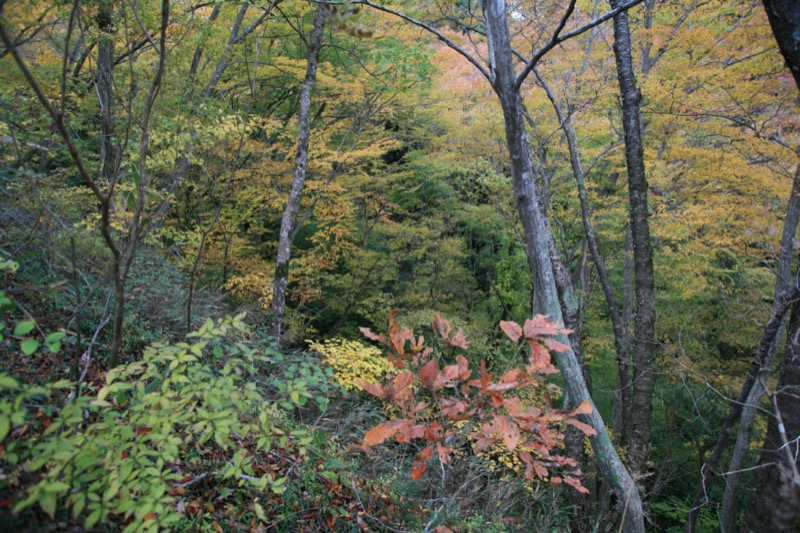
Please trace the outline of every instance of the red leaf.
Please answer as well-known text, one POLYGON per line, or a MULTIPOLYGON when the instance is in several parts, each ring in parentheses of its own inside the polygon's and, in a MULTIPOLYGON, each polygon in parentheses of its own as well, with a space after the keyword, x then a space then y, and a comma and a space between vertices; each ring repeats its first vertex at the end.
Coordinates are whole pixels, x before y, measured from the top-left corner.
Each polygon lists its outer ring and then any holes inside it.
POLYGON ((579 479, 574 477, 568 476, 563 479, 567 484, 571 486, 579 492, 584 494, 588 494, 589 490, 582 485, 579 479))
POLYGON ((434 321, 433 323, 434 329, 441 338, 446 341, 448 340, 450 335, 451 329, 449 322, 441 317, 437 311, 434 317, 434 321))
POLYGON ((414 439, 420 439, 424 437, 427 429, 423 424, 417 424, 412 426, 406 427, 399 430, 396 437, 397 442, 409 442, 414 439))
POLYGON ((386 399, 386 392, 381 385, 374 384, 365 380, 357 380, 353 383, 362 387, 365 391, 374 396, 384 399, 386 399))
POLYGON ((376 334, 369 329, 371 328, 359 327, 359 329, 365 337, 371 340, 378 342, 382 344, 387 344, 386 338, 384 334, 376 334))
POLYGON ((552 366, 550 353, 537 341, 532 339, 528 339, 528 343, 531 348, 530 361, 536 370, 548 368, 552 366))
POLYGON ((541 340, 552 350, 558 352, 566 352, 570 351, 570 347, 556 340, 549 337, 545 337, 541 340))
POLYGON ((500 321, 500 327, 503 332, 514 342, 518 342, 520 337, 522 336, 522 328, 516 322, 510 321, 500 321))
POLYGON ((469 363, 466 358, 459 354, 456 358, 458 369, 458 380, 463 382, 469 380, 471 376, 472 372, 469 368, 469 363))
POLYGON ((419 479, 426 469, 426 461, 432 457, 433 453, 433 445, 430 445, 419 453, 412 463, 412 479, 416 480, 419 479))
POLYGON ((451 446, 444 446, 440 444, 437 444, 437 452, 440 459, 443 464, 448 464, 451 455, 453 450, 451 446))
POLYGON ((469 347, 469 344, 462 329, 460 327, 457 331, 446 343, 450 346, 460 348, 466 351, 469 347))
POLYGON ((567 423, 575 427, 581 431, 588 436, 593 436, 597 434, 594 428, 589 425, 579 421, 571 418, 566 420, 567 423))
POLYGON ((374 427, 365 434, 362 444, 366 450, 371 447, 382 443, 393 436, 402 428, 408 426, 411 422, 405 419, 396 419, 385 422, 374 427))
POLYGON ((420 380, 425 388, 434 392, 437 390, 436 385, 437 378, 439 375, 439 367, 438 363, 434 358, 421 368, 418 375, 420 380))
POLYGON ((557 487, 563 484, 563 482, 562 478, 555 476, 550 479, 550 484, 555 487, 557 487))
POLYGON ((592 403, 588 400, 584 400, 581 404, 569 410, 565 415, 572 416, 586 414, 590 414, 593 412, 593 408, 592 403))

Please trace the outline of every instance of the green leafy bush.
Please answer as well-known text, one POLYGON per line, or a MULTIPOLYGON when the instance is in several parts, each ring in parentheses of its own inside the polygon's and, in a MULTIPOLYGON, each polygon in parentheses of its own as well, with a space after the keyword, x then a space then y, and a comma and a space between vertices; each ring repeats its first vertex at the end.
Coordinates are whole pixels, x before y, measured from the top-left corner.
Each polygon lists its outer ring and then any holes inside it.
MULTIPOLYGON (((31 473, 35 481, 28 489, 27 496, 13 507, 16 513, 37 503, 52 519, 59 508, 69 508, 74 519, 82 518, 87 529, 99 523, 118 523, 124 531, 152 531, 177 527, 183 516, 174 502, 181 489, 205 477, 215 477, 258 492, 283 493, 285 479, 256 466, 274 443, 284 446, 300 434, 290 435, 280 427, 283 415, 278 406, 266 401, 253 376, 267 363, 268 356, 243 340, 245 328, 241 315, 215 322, 209 319, 199 331, 187 335, 187 341, 171 345, 155 343, 146 349, 141 360, 109 371, 105 385, 95 394, 81 395, 68 402, 40 435, 10 443, 0 456, 3 462, 31 473), (213 448, 214 454, 200 453, 213 448)), ((71 385, 67 382, 27 390, 7 375, 0 378, 0 416, 4 421, 0 427, 18 426, 25 421, 24 402, 33 394, 45 396, 57 388, 71 385)), ((264 511, 257 502, 252 505, 256 516, 263 519, 264 511)))

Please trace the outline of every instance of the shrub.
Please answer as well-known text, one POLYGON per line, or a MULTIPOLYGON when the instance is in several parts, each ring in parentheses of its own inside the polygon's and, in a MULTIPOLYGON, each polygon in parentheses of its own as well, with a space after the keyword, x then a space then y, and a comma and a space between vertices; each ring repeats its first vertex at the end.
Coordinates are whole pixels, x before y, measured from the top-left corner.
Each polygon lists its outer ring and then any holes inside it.
POLYGON ((383 381, 394 368, 392 364, 385 358, 379 349, 354 341, 338 338, 320 343, 309 341, 309 347, 322 355, 324 363, 330 365, 333 370, 333 376, 342 388, 346 390, 364 390, 361 381, 376 382, 383 381))
MULTIPOLYGON (((273 493, 282 493, 284 480, 262 466, 273 442, 283 446, 291 439, 304 436, 299 432, 291 436, 279 426, 283 414, 276 406, 266 402, 253 377, 268 357, 242 340, 245 327, 240 316, 215 322, 209 319, 199 331, 187 335, 187 341, 171 345, 155 343, 146 349, 141 361, 113 369, 107 374, 106 385, 94 394, 82 395, 67 403, 42 433, 7 445, 0 459, 35 476, 26 496, 14 506, 15 513, 37 503, 52 519, 60 505, 70 509, 74 518, 82 518, 87 529, 101 522, 118 521, 126 532, 176 527, 183 515, 174 503, 186 487, 206 477, 216 477, 262 493, 270 486, 273 493)), ((7 375, 0 378, 3 403, 19 407, 33 393, 44 396, 71 384, 63 382, 29 391, 7 375)), ((17 427, 28 415, 14 411, 11 421, 17 427)), ((263 520, 263 508, 255 501, 253 511, 263 520)), ((300 438, 300 446, 307 442, 307 438, 300 438)))

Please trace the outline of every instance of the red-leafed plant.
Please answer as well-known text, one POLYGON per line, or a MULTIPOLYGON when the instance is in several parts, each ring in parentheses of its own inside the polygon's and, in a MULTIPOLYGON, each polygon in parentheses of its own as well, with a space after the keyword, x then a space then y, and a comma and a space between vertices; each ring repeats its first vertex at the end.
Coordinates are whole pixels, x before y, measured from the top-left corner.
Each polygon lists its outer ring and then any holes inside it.
MULTIPOLYGON (((476 428, 469 436, 474 452, 479 453, 500 442, 510 453, 516 453, 524 465, 526 480, 541 479, 556 485, 567 483, 580 492, 589 492, 580 483, 576 460, 557 454, 563 447, 563 423, 573 425, 589 436, 596 431, 574 417, 591 412, 592 406, 588 401, 568 411, 554 409, 547 400, 535 406, 522 403, 517 390, 545 387, 544 376, 559 372, 552 365, 549 350, 559 351, 567 348, 553 337, 569 332, 540 314, 526 321, 523 327, 513 322, 500 322, 501 329, 513 342, 525 342, 531 349, 526 367, 511 369, 497 380, 488 371, 483 360, 478 377, 460 352, 453 363, 440 368, 440 358, 431 347, 425 347, 425 339, 400 326, 396 320, 396 312, 391 312, 387 333, 376 334, 367 328, 359 328, 366 337, 387 347, 389 360, 397 370, 382 384, 359 382, 367 392, 386 401, 399 411, 399 416, 372 428, 365 435, 361 446, 366 450, 391 439, 400 442, 422 441, 428 444, 416 457, 412 465, 412 477, 417 480, 426 470, 427 462, 436 454, 443 465, 450 462, 459 430, 457 421, 470 420, 469 427, 476 428)), ((433 325, 435 332, 443 339, 445 347, 465 351, 470 347, 462 330, 452 332, 450 324, 436 313, 433 325)))

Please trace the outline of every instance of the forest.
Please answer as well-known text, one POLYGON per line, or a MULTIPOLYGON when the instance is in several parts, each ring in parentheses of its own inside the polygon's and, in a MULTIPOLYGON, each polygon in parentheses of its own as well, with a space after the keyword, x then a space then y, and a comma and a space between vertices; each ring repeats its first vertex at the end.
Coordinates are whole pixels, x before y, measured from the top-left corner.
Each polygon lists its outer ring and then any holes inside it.
POLYGON ((800 80, 800 6, 792 0, 0 0, 0 531, 417 532, 800 532, 800 80))

